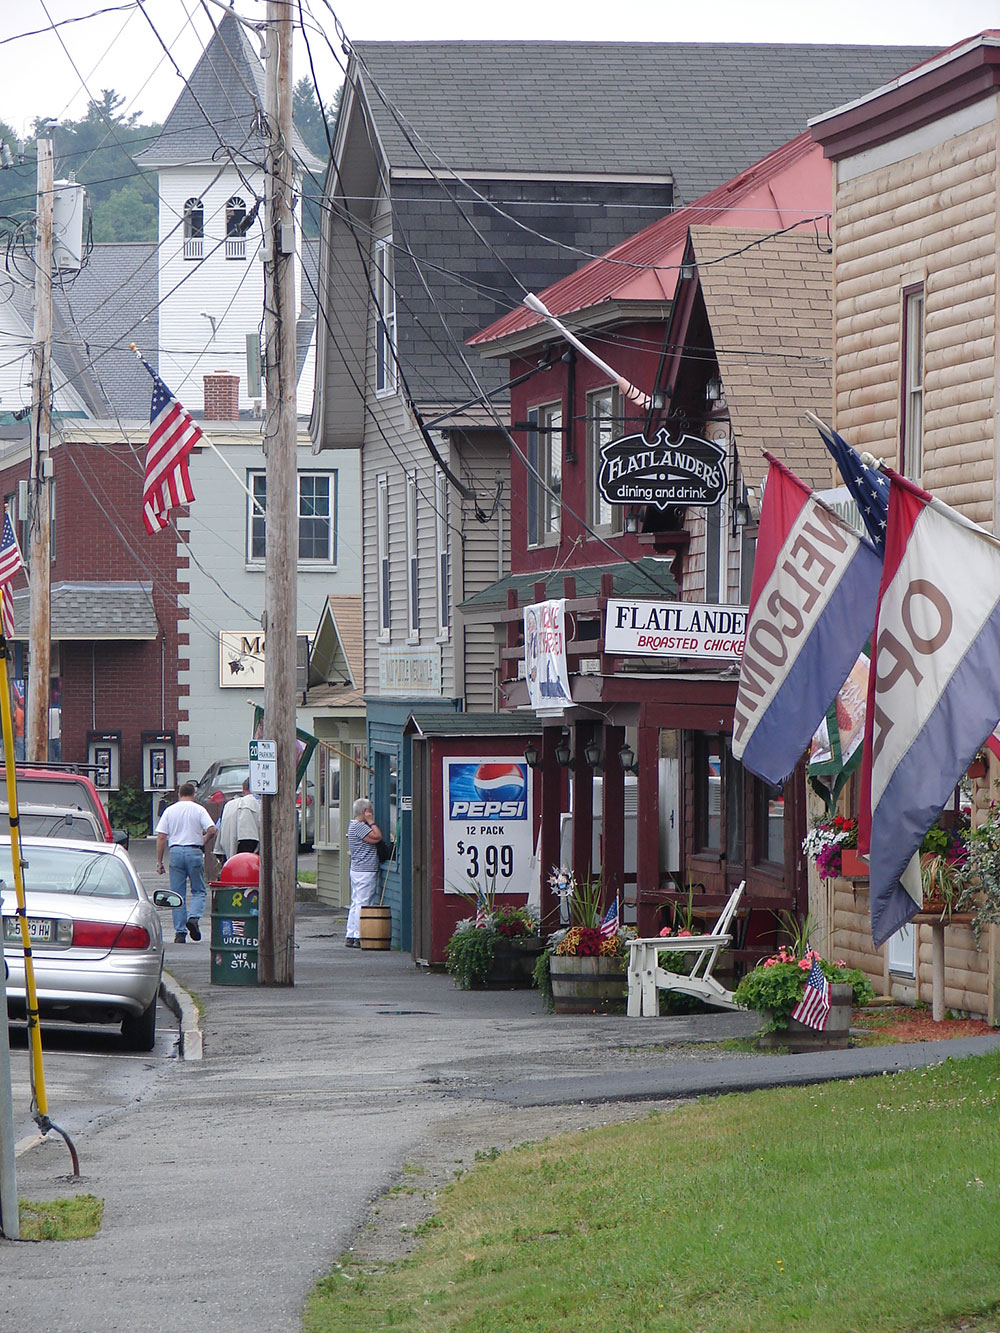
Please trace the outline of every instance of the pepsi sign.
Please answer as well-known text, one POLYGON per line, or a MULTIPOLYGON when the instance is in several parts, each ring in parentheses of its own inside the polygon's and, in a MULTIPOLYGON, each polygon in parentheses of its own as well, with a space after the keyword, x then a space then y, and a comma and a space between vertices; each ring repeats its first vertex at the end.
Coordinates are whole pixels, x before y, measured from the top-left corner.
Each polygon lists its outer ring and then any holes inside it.
POLYGON ((539 871, 533 852, 532 786, 534 774, 522 757, 483 755, 442 758, 442 780, 443 870, 444 892, 468 895, 487 893, 523 895, 538 881, 539 871))

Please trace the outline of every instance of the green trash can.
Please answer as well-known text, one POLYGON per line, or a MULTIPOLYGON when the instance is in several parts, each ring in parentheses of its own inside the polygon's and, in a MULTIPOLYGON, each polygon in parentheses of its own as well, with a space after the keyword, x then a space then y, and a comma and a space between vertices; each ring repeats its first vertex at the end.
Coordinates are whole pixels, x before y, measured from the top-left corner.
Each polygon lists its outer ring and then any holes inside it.
POLYGON ((259 857, 252 853, 239 853, 228 859, 220 873, 220 879, 212 883, 211 938, 211 981, 216 984, 236 986, 256 985, 258 979, 259 857))

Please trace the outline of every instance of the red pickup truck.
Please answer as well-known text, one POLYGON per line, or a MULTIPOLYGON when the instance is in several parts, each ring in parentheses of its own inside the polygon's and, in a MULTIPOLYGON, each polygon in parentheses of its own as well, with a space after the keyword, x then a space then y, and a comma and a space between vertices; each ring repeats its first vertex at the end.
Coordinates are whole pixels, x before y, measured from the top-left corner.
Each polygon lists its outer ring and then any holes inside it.
MULTIPOLYGON (((17 766, 15 770, 19 802, 85 810, 93 813, 97 819, 107 842, 122 842, 127 846, 127 834, 113 831, 106 809, 94 784, 86 775, 60 770, 17 766)), ((6 769, 0 765, 0 802, 5 814, 7 808, 6 769)))

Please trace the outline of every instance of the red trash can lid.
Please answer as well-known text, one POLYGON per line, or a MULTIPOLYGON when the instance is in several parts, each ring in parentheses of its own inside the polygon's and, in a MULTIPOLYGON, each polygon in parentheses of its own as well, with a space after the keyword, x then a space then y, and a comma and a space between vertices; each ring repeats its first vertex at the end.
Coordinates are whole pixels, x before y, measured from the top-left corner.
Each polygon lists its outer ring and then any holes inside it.
POLYGON ((220 871, 218 884, 232 886, 258 886, 260 859, 258 854, 249 852, 242 852, 235 854, 226 860, 220 871))

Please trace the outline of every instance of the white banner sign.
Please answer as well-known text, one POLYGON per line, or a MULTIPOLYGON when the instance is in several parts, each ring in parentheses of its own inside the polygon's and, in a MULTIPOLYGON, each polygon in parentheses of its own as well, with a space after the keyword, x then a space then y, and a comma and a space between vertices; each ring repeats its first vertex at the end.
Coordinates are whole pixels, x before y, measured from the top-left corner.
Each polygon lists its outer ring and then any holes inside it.
POLYGON ((530 706, 538 713, 561 713, 570 705, 571 699, 567 668, 564 600, 549 600, 524 607, 524 640, 525 666, 530 706))
POLYGON ((537 878, 537 868, 532 869, 531 805, 532 771, 523 759, 495 757, 443 759, 443 826, 444 892, 474 895, 478 892, 527 893, 533 873, 537 878))
POLYGON ((748 610, 745 606, 695 603, 609 599, 607 603, 605 637, 605 650, 607 654, 696 658, 725 661, 738 661, 742 658, 748 610))

